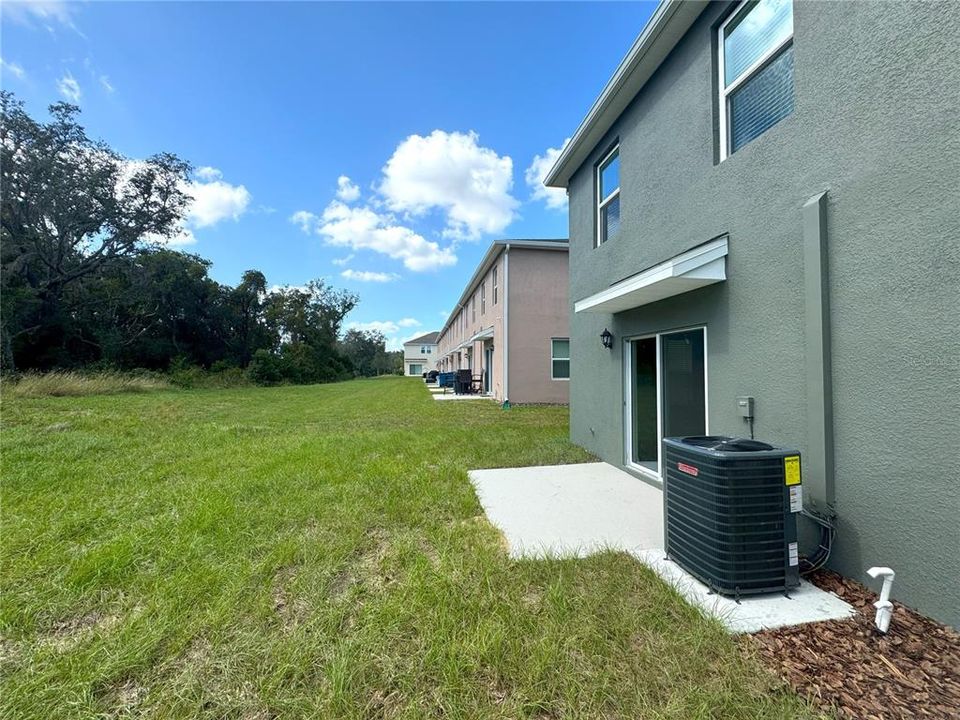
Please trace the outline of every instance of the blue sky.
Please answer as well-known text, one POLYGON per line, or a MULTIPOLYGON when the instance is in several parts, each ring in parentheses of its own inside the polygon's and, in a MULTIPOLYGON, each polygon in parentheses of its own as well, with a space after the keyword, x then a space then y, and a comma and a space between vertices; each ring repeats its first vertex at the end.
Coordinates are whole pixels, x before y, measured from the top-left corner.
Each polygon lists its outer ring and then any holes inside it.
POLYGON ((348 321, 385 331, 394 346, 404 338, 439 328, 492 239, 508 237, 565 237, 567 222, 564 194, 547 193, 537 181, 564 140, 572 133, 654 9, 655 3, 407 3, 111 2, 65 3, 54 2, 2 3, 1 83, 20 97, 34 116, 44 116, 48 104, 66 98, 81 106, 87 131, 134 159, 160 151, 175 152, 199 169, 189 189, 196 199, 177 242, 184 249, 212 260, 215 279, 233 285, 249 267, 263 270, 271 284, 300 285, 315 277, 359 293, 361 302, 348 321))

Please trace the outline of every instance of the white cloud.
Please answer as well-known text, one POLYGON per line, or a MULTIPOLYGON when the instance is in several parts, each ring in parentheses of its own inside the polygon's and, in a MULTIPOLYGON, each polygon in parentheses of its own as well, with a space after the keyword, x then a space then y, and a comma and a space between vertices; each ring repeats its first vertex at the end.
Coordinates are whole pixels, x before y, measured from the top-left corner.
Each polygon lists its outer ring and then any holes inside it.
POLYGON ((194 176, 203 181, 210 181, 217 180, 222 178, 222 172, 215 168, 208 166, 204 166, 196 169, 194 172, 194 176))
POLYGON ((543 200, 548 208, 562 210, 567 208, 568 201, 566 190, 562 188, 548 188, 543 183, 546 176, 555 163, 563 149, 570 140, 566 138, 560 148, 547 148, 543 155, 535 155, 530 165, 525 172, 525 180, 531 191, 531 200, 543 200))
POLYGON ((400 143, 383 169, 383 180, 379 189, 390 209, 420 216, 432 210, 440 210, 446 214, 445 237, 460 239, 477 239, 484 234, 501 232, 513 221, 518 203, 512 195, 512 160, 478 144, 479 136, 474 132, 465 133, 434 130, 429 136, 411 135, 400 143))
POLYGON ((69 71, 66 71, 64 75, 57 82, 57 87, 60 94, 73 103, 78 103, 82 97, 82 93, 79 84, 69 71))
POLYGON ((388 321, 353 322, 346 324, 346 329, 355 329, 366 332, 375 331, 381 333, 386 337, 386 350, 402 350, 403 343, 423 334, 422 331, 417 331, 412 334, 400 334, 403 329, 420 325, 419 321, 412 318, 405 318, 398 321, 388 321))
POLYGON ((8 73, 18 79, 23 79, 26 74, 22 66, 14 62, 9 62, 2 58, 0 58, 0 67, 4 72, 8 73))
MULTIPOLYGON (((350 207, 335 199, 325 209, 315 230, 322 236, 328 245, 346 247, 352 250, 372 250, 403 262, 408 269, 417 272, 432 270, 455 264, 457 259, 451 248, 441 248, 438 243, 427 240, 409 228, 397 224, 391 215, 378 213, 368 207, 350 207)), ((290 219, 306 231, 316 222, 316 216, 305 211, 299 211, 290 219)))
POLYGON ((356 329, 364 332, 375 331, 383 333, 385 335, 397 333, 400 329, 398 324, 393 321, 371 321, 369 322, 352 322, 347 324, 347 329, 356 329))
POLYGON ((145 236, 146 241, 170 247, 184 247, 196 244, 197 240, 193 232, 188 228, 181 226, 173 230, 174 234, 169 237, 150 233, 145 236))
POLYGON ((340 273, 343 278, 360 282, 365 282, 386 283, 398 279, 399 275, 391 273, 368 271, 360 271, 351 269, 347 269, 340 273))
POLYGON ((337 180, 338 188, 336 195, 339 199, 346 203, 350 203, 356 201, 360 196, 360 189, 356 184, 352 183, 349 177, 345 175, 341 175, 337 180))
POLYGON ((448 318, 450 313, 449 310, 440 310, 439 313, 440 317, 444 319, 448 318))
POLYGON ((213 177, 220 177, 219 171, 213 168, 206 167, 196 174, 197 179, 189 183, 185 190, 193 198, 188 211, 188 224, 200 228, 214 225, 225 219, 237 220, 247 209, 251 199, 251 195, 244 185, 233 185, 220 179, 209 179, 213 177))
MULTIPOLYGON (((193 245, 198 241, 194 233, 199 228, 212 226, 226 219, 237 220, 247 209, 251 196, 243 185, 235 186, 218 179, 211 182, 202 182, 203 177, 221 177, 221 172, 213 168, 202 168, 195 173, 194 180, 181 184, 180 190, 193 198, 187 204, 185 217, 178 227, 174 228, 172 237, 168 238, 153 236, 148 237, 149 241, 171 246, 193 245)), ((143 165, 143 161, 134 160, 127 163, 126 178, 121 179, 121 185, 129 179, 137 169, 143 165)))
POLYGON ((315 231, 318 225, 319 219, 315 214, 304 210, 299 210, 289 217, 290 222, 299 226, 302 232, 309 233, 315 231))
POLYGON ((52 32, 54 23, 58 23, 79 32, 73 22, 71 4, 65 0, 24 0, 2 2, 2 20, 11 20, 20 24, 32 26, 38 23, 52 32))
POLYGON ((341 267, 346 265, 355 258, 355 255, 352 253, 342 258, 333 259, 332 263, 337 266, 341 266, 341 267))
POLYGON ((115 92, 115 88, 113 86, 110 82, 108 76, 104 75, 100 75, 99 80, 101 86, 107 93, 111 93, 115 92))

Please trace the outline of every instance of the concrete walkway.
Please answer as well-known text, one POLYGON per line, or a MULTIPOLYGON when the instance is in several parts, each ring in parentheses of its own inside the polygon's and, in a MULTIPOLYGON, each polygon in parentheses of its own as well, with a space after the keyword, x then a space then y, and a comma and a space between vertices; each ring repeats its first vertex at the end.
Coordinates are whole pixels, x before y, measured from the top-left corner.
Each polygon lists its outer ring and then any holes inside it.
POLYGON ((433 399, 439 401, 450 401, 473 400, 491 400, 495 399, 491 396, 479 394, 469 394, 457 395, 452 392, 448 394, 444 394, 432 393, 433 399))
POLYGON ((848 617, 854 613, 853 608, 833 594, 821 590, 805 581, 787 597, 781 594, 746 597, 739 602, 711 593, 707 587, 665 558, 662 494, 660 490, 607 463, 584 464, 470 471, 469 475, 488 518, 505 534, 513 557, 534 557, 548 555, 581 557, 607 549, 622 550, 631 553, 677 589, 688 601, 722 620, 731 632, 748 632, 815 621, 848 617))

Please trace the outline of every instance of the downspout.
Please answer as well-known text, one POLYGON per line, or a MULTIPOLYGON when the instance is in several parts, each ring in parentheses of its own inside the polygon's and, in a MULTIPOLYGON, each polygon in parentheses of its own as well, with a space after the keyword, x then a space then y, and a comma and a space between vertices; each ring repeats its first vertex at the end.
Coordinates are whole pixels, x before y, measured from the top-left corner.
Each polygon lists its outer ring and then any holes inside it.
POLYGON ((811 508, 830 519, 834 516, 835 493, 834 440, 830 315, 828 271, 827 191, 808 199, 802 209, 803 259, 804 267, 806 406, 807 428, 807 451, 803 459, 805 473, 804 484, 810 490, 811 508))
POLYGON ((503 383, 504 397, 504 403, 508 402, 509 398, 509 299, 510 295, 509 274, 509 258, 510 244, 507 242, 504 253, 504 317, 503 324, 504 328, 503 357, 504 379, 503 383))

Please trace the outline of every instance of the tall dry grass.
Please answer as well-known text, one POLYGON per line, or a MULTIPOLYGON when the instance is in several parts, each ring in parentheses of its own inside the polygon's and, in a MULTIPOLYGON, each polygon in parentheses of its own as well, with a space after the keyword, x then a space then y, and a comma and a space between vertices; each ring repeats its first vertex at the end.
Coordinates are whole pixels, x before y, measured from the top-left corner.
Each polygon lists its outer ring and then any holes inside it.
POLYGON ((26 398, 74 396, 144 392, 173 389, 172 385, 164 378, 147 374, 127 374, 116 372, 102 372, 87 374, 69 371, 54 371, 47 373, 27 373, 12 381, 5 381, 3 385, 3 395, 8 396, 26 398))

